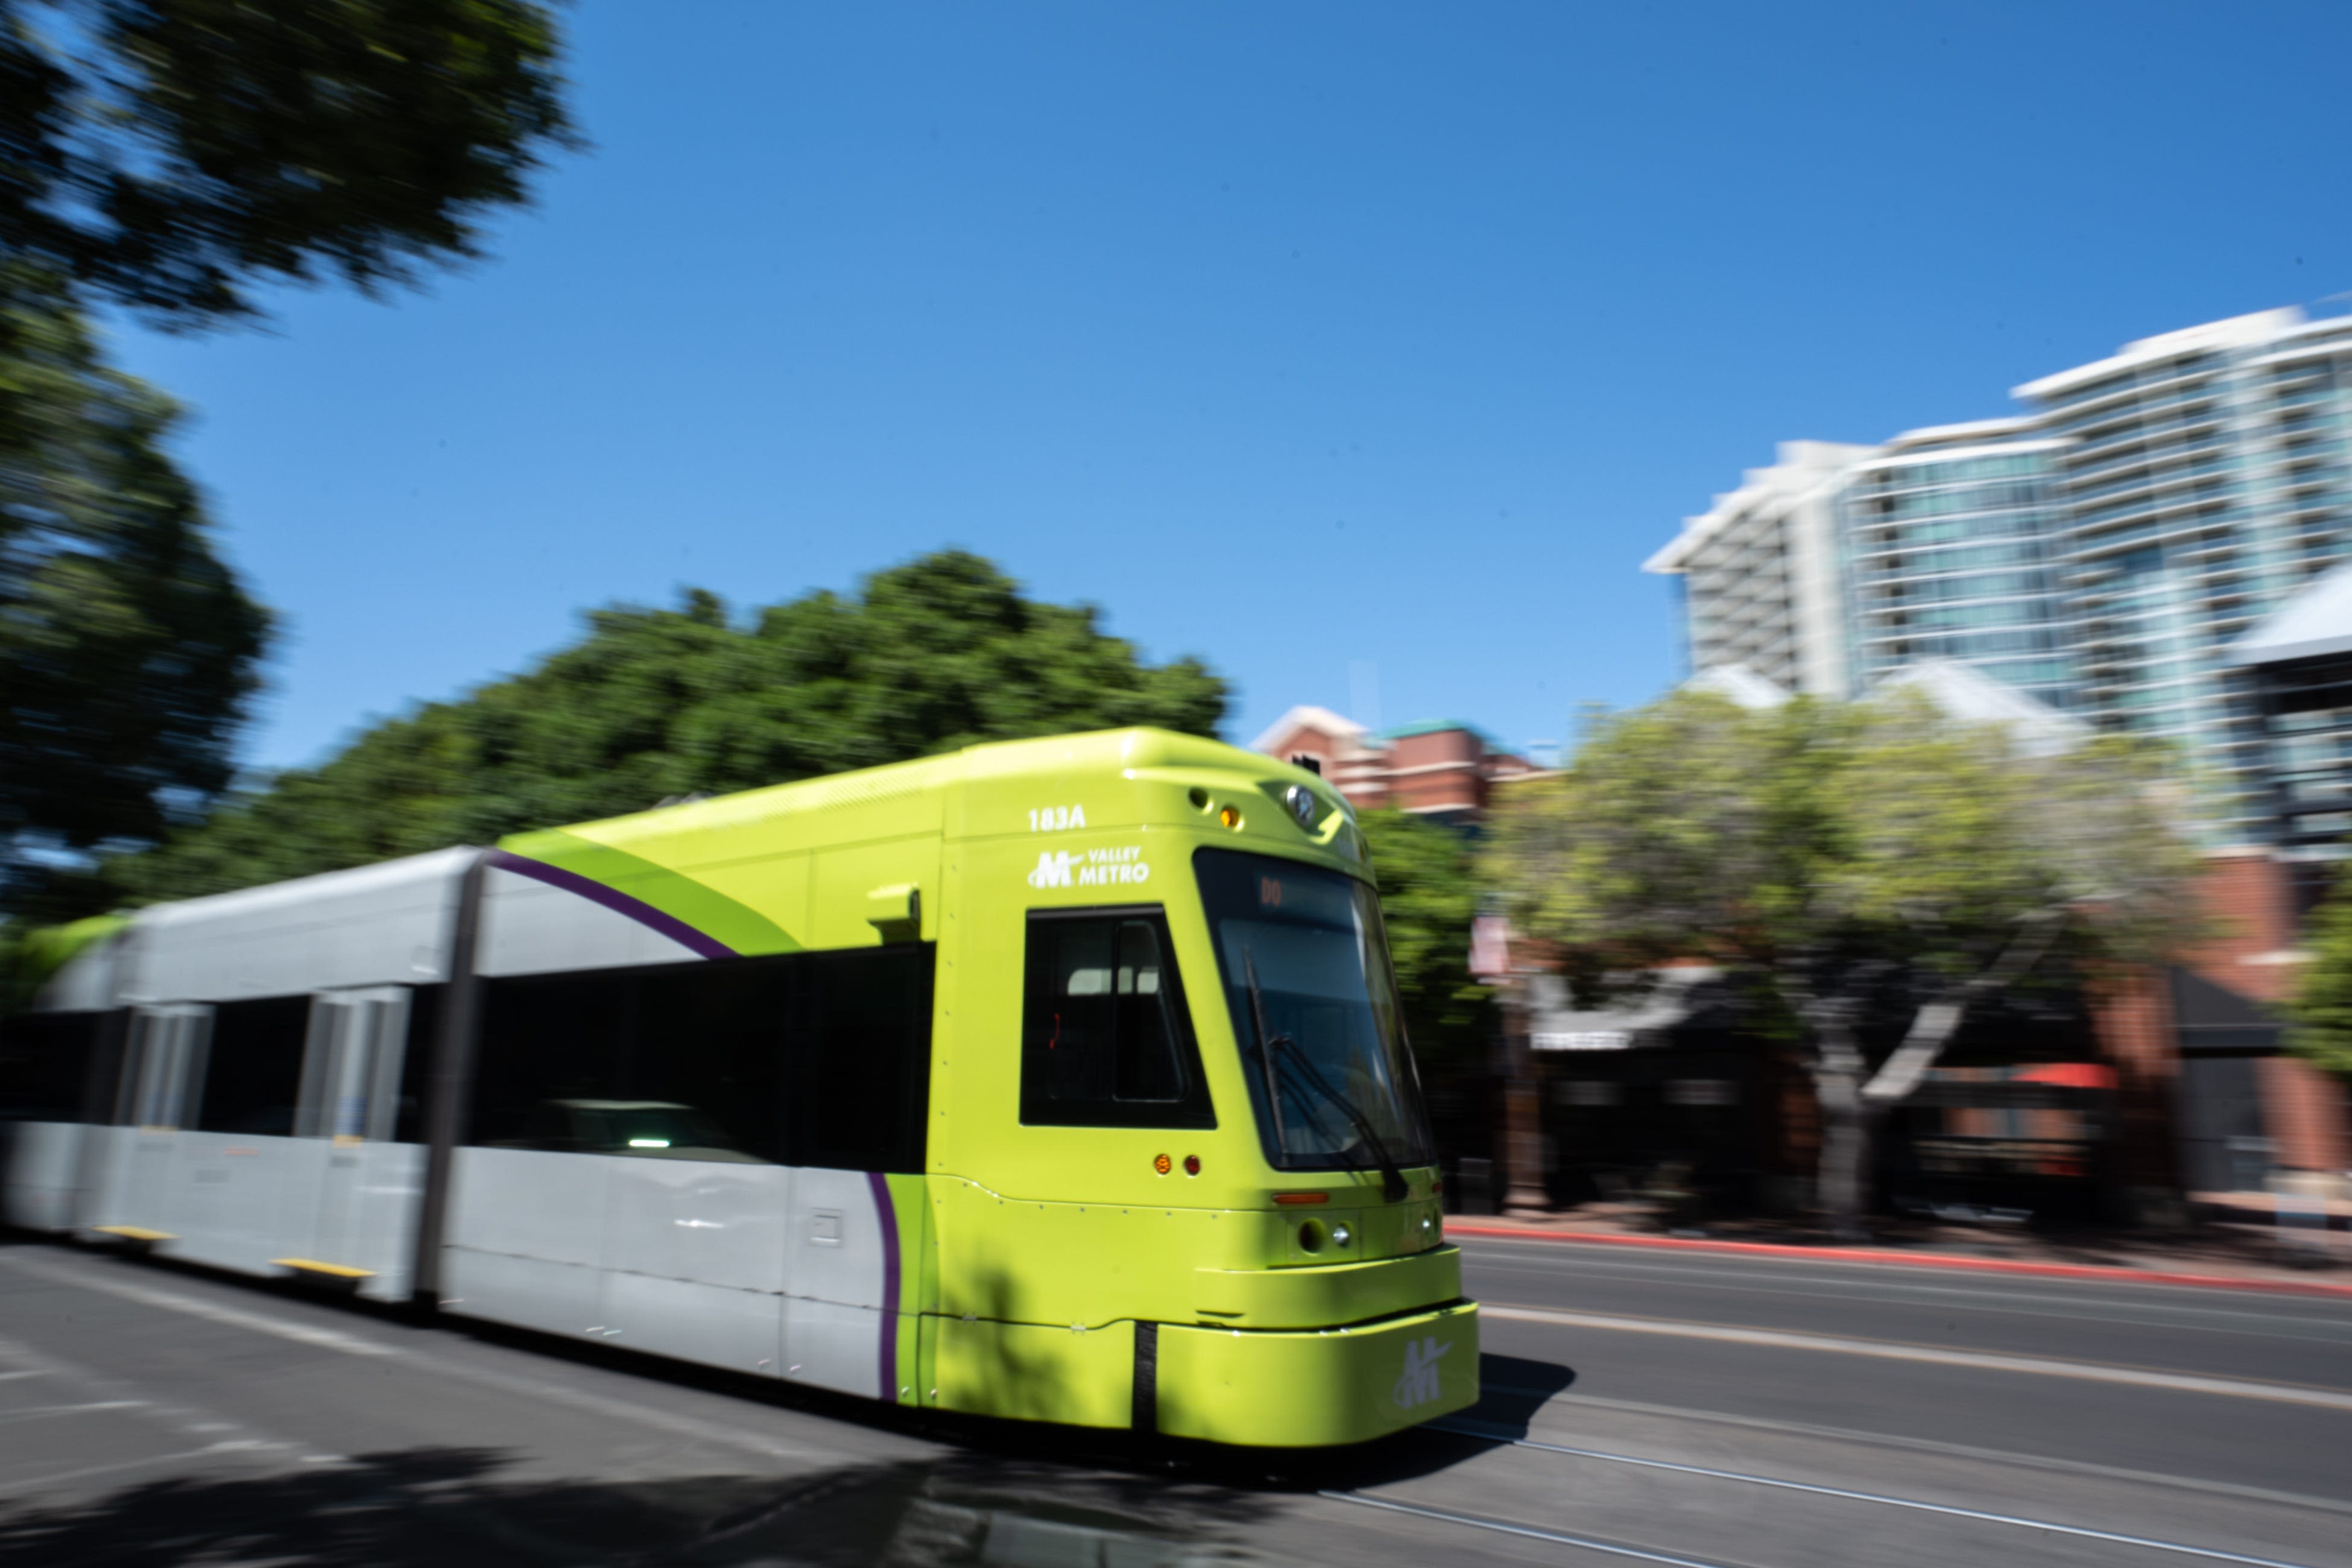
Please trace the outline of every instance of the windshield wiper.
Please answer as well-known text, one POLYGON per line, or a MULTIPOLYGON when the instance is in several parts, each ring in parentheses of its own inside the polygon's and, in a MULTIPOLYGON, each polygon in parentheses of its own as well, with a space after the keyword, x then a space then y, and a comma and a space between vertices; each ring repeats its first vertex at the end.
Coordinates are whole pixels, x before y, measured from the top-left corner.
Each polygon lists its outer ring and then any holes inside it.
POLYGON ((1289 1152, 1279 1100, 1281 1079, 1276 1064, 1276 1048, 1295 1063, 1307 1082, 1350 1121, 1370 1150, 1382 1178, 1382 1194, 1388 1202, 1402 1201, 1411 1190, 1401 1170, 1369 1120, 1349 1098, 1332 1087, 1288 1034, 1268 1035, 1262 994, 1249 951, 1244 948, 1244 970, 1251 998, 1253 1020, 1276 1131, 1277 1146, 1289 1152))
POLYGON ((1244 970, 1251 1002, 1254 1028, 1271 1116, 1275 1125, 1276 1147, 1288 1153, 1286 1131, 1280 1102, 1280 1080, 1266 1025, 1262 994, 1249 949, 1244 946, 1244 970))

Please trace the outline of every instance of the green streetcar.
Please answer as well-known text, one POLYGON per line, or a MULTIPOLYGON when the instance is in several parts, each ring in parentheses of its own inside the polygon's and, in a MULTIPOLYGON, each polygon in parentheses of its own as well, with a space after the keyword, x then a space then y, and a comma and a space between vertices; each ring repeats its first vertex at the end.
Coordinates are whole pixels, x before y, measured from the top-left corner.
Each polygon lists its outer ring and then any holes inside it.
POLYGON ((1273 1447, 1357 1443, 1470 1405, 1478 1395, 1477 1318, 1442 1230, 1435 1156, 1401 1022, 1362 837, 1337 793, 1310 773, 1207 740, 1134 730, 1003 743, 151 910, 96 934, 9 1030, 7 1217, 242 1270, 339 1280, 360 1292, 930 1408, 1273 1447))

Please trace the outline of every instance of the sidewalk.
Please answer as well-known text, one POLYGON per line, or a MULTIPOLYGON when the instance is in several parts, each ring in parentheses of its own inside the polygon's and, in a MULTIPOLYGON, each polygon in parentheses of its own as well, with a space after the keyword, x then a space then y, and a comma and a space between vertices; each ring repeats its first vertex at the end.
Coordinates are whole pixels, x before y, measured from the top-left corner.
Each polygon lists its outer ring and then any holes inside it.
POLYGON ((2112 1230, 2044 1231, 2016 1226, 1883 1218, 1873 1221, 1871 1240, 1861 1245, 1835 1243, 1812 1218, 1747 1218, 1709 1223, 1699 1228, 1661 1231, 1645 1204, 1595 1203, 1563 1210, 1496 1215, 1447 1214, 1444 1222, 1449 1237, 1504 1237, 1589 1245, 1742 1254, 2161 1284, 2227 1287, 2352 1300, 2352 1238, 2340 1227, 2326 1237, 2326 1262, 2294 1262, 2321 1238, 2307 1229, 2285 1242, 2277 1227, 2242 1207, 2211 1205, 2204 1213, 2231 1215, 2173 1235, 2112 1230))

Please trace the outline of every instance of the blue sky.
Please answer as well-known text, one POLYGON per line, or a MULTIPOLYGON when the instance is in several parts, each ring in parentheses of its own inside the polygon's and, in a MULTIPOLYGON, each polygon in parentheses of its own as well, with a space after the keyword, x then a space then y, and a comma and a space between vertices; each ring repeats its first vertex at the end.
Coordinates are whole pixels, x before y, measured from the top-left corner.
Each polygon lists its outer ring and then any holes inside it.
POLYGON ((1351 665, 1372 663, 1386 722, 1461 716, 1512 743, 1567 735, 1580 703, 1643 701, 1680 673, 1668 586, 1638 563, 1783 438, 1876 439, 1907 426, 2003 413, 2009 386, 2173 327, 2352 290, 2352 5, 1349 5, 590 4, 570 13, 574 101, 593 153, 558 160, 533 211, 499 221, 490 262, 384 304, 333 290, 275 295, 273 328, 184 341, 121 329, 122 359, 194 406, 184 454, 213 498, 231 556, 288 625, 246 755, 257 767, 316 761, 363 722, 520 667, 576 636, 580 609, 708 585, 739 607, 788 598, 949 543, 989 554, 1043 598, 1091 602, 1152 658, 1200 653, 1237 686, 1226 733, 1244 742, 1293 701, 1351 707, 1351 665))

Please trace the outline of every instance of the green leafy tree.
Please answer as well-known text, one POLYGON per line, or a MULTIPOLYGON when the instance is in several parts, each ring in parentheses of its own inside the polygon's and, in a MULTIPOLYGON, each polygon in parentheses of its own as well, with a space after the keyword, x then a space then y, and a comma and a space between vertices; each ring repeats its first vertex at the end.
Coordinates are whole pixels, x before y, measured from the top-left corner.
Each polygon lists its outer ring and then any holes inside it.
POLYGON ((0 0, 0 254, 54 274, 78 293, 111 299, 165 324, 201 325, 255 313, 250 282, 341 277, 368 291, 411 281, 424 266, 476 258, 486 216, 521 200, 544 152, 574 140, 562 102, 556 28, 547 6, 506 0, 0 0))
POLYGON ((1754 711, 1711 694, 1685 692, 1603 721, 1560 779, 1518 791, 1496 826, 1491 866, 1525 931, 1563 943, 1587 983, 1633 984, 1656 963, 1696 957, 1731 967, 1760 1000, 1759 1029, 1794 1041, 1805 1053, 1826 1127, 1819 1173, 1822 1202, 1842 1235, 1858 1233, 1874 1130, 1924 1078, 1973 1007, 2017 984, 2057 952, 2071 964, 2149 961, 2179 942, 2194 853, 2173 827, 2153 752, 2121 738, 2101 738, 2051 755, 2022 749, 2000 727, 1955 722, 1914 693, 1853 705, 1801 700, 1754 711), (1890 1047, 1873 1046, 1866 1023, 1891 993, 1905 998, 1907 1021, 1890 1047))
POLYGON ((1368 841, 1407 1031, 1417 1055, 1426 1061, 1474 1062, 1486 1039, 1492 991, 1474 979, 1469 968, 1471 931, 1479 896, 1475 851, 1470 840, 1460 832, 1395 809, 1367 812, 1359 823, 1368 841))
POLYGON ((486 216, 520 200, 545 152, 574 142, 562 102, 551 13, 521 0, 0 0, 0 912, 48 909, 93 893, 76 852, 150 840, 197 810, 228 778, 231 743, 249 697, 268 621, 215 553, 196 492, 162 447, 176 410, 154 391, 102 365, 79 310, 91 302, 125 306, 164 327, 195 328, 256 315, 253 285, 341 278, 372 293, 478 255, 486 216))
POLYGON ((100 846, 152 841, 192 817, 232 776, 232 741, 252 691, 269 620, 218 557, 200 497, 163 448, 177 409, 152 388, 100 364, 87 325, 53 293, 45 298, 18 275, 19 287, 0 289, 0 913, 37 909, 59 863, 100 846))
POLYGON ((2290 1049, 2327 1071, 2352 1078, 2352 877, 2339 873, 2334 889, 2315 912, 2305 945, 2312 955, 2301 973, 2290 1005, 2287 1040, 2290 1049))
POLYGON ((160 849, 111 861, 93 901, 186 897, 653 806, 667 799, 775 784, 947 751, 977 742, 1139 724, 1212 734, 1224 710, 1224 683, 1195 659, 1145 665, 1129 644, 1101 632, 1095 609, 1035 603, 987 561, 948 551, 871 575, 854 598, 824 592, 765 609, 738 626, 714 595, 691 591, 678 609, 609 608, 590 615, 588 636, 522 674, 374 726, 322 766, 280 773, 160 849))

